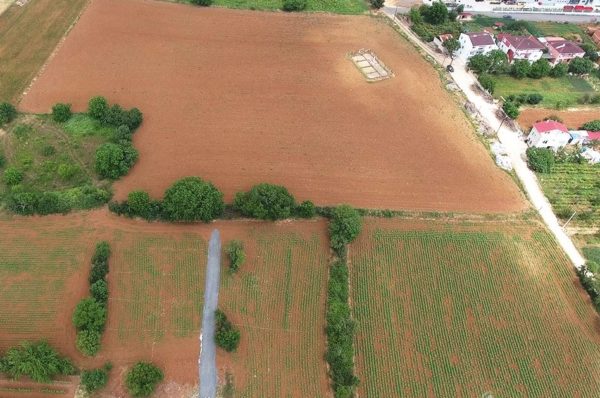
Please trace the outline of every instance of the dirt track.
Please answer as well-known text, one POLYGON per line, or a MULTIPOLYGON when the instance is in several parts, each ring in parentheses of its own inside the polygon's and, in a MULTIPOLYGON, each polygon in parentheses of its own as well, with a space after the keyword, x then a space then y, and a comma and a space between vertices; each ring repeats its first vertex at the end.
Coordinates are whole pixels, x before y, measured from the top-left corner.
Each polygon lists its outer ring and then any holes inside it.
POLYGON ((177 178, 195 174, 214 182, 230 200, 235 192, 264 181, 286 185, 299 200, 310 199, 323 206, 345 202, 361 207, 476 212, 520 211, 525 206, 522 196, 508 176, 496 168, 449 95, 441 87, 438 76, 419 54, 384 22, 370 17, 283 14, 201 8, 138 0, 94 0, 59 51, 21 103, 21 110, 46 113, 56 101, 72 102, 76 110, 83 111, 89 97, 100 94, 127 106, 138 106, 145 113, 145 122, 134 139, 141 159, 127 178, 116 184, 116 197, 123 198, 132 189, 144 189, 158 197, 177 178), (346 57, 349 51, 370 47, 397 76, 390 80, 369 85, 346 57))

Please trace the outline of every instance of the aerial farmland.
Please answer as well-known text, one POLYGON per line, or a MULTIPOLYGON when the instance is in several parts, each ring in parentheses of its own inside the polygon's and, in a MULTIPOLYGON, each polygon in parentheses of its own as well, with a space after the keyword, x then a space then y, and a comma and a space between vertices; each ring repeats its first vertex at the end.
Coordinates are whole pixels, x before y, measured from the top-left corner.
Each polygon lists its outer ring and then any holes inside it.
MULTIPOLYGON (((148 0, 91 0, 57 5, 53 17, 46 0, 31 0, 0 13, 0 29, 17 49, 25 46, 13 30, 27 31, 38 56, 15 50, 12 60, 0 59, 0 137, 0 394, 9 398, 80 397, 352 397, 593 396, 599 387, 600 319, 575 270, 531 205, 515 173, 498 168, 476 124, 464 110, 464 98, 449 87, 449 77, 407 39, 389 20, 362 1, 307 1, 303 12, 283 12, 271 1, 244 3, 217 2, 219 7, 198 7, 195 3, 148 0), (365 79, 375 61, 384 79, 365 79), (360 67, 351 60, 355 54, 367 54, 360 67), (50 28, 35 31, 36 17, 50 28), (217 259, 218 273, 211 272, 210 261, 217 259)), ((0 42, 0 55, 9 54, 11 47, 0 42)))

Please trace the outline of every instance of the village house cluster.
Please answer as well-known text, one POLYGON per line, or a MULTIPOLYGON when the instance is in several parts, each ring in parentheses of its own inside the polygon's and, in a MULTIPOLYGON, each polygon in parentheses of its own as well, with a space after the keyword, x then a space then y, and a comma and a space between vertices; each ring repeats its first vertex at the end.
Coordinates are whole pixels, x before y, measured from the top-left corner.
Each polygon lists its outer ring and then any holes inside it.
POLYGON ((600 163, 600 153, 589 146, 595 141, 600 141, 600 132, 581 130, 570 130, 562 123, 552 120, 548 120, 535 123, 526 139, 526 143, 531 147, 544 148, 548 148, 556 151, 569 145, 577 146, 581 146, 581 155, 592 164, 600 163))

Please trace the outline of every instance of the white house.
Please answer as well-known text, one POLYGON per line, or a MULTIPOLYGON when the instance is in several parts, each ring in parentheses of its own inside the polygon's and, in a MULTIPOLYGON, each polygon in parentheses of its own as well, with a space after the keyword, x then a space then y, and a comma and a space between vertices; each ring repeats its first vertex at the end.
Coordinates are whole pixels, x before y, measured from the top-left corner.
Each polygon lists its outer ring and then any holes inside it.
POLYGON ((526 60, 532 63, 542 58, 544 51, 546 48, 540 41, 533 36, 515 36, 506 33, 502 33, 497 36, 499 49, 503 51, 507 55, 508 59, 511 63, 515 60, 526 60))
POLYGON ((571 137, 567 128, 564 124, 551 120, 545 121, 535 123, 526 140, 527 144, 531 147, 546 148, 550 148, 554 150, 557 150, 569 144, 571 137))
POLYGON ((588 163, 593 164, 595 164, 600 163, 600 152, 588 147, 584 147, 581 153, 582 157, 588 160, 588 163))
POLYGON ((468 32, 466 33, 461 33, 459 37, 459 42, 461 46, 457 53, 457 57, 466 60, 475 55, 480 54, 485 54, 498 49, 493 37, 490 33, 484 32, 468 32))
POLYGON ((584 130, 569 130, 569 134, 571 135, 570 145, 582 145, 587 142, 589 135, 588 136, 588 131, 584 130))

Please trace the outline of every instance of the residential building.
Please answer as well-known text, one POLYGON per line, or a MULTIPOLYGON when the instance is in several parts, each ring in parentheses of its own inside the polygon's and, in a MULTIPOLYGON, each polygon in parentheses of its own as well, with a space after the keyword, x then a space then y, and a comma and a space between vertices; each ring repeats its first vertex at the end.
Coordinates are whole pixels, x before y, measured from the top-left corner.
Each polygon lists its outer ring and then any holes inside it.
POLYGON ((554 150, 557 150, 569 144, 572 138, 566 126, 559 122, 551 120, 539 122, 534 124, 526 140, 527 144, 531 147, 546 148, 550 148, 554 150))
POLYGON ((526 60, 532 63, 542 58, 543 55, 546 48, 538 39, 533 36, 516 36, 506 33, 502 33, 497 36, 497 41, 499 49, 503 51, 507 55, 508 59, 511 63, 515 60, 526 60))
POLYGON ((596 164, 600 163, 600 152, 597 151, 591 148, 586 147, 582 149, 581 156, 589 161, 587 162, 591 164, 596 164))
POLYGON ((466 33, 461 33, 459 40, 461 47, 457 53, 458 57, 464 60, 468 60, 471 57, 478 54, 486 54, 498 48, 492 35, 487 32, 470 32, 466 33))
POLYGON ((570 130, 569 133, 571 136, 570 144, 573 145, 582 145, 586 143, 588 139, 588 131, 584 130, 570 130))
POLYGON ((594 42, 598 45, 600 46, 600 29, 594 32, 591 37, 594 42))
POLYGON ((569 63, 572 59, 584 57, 585 51, 575 43, 560 37, 546 37, 539 40, 544 43, 548 50, 548 56, 549 62, 553 65, 560 63, 569 63))

